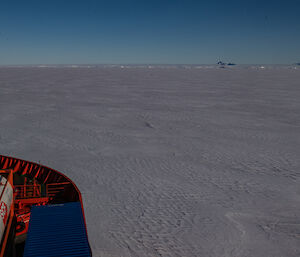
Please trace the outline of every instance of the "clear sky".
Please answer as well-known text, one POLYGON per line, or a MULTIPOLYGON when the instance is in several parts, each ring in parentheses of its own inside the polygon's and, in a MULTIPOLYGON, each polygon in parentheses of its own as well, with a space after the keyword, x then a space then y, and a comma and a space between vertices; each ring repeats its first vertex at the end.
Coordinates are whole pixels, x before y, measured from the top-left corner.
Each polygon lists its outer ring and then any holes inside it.
POLYGON ((300 0, 265 1, 245 0, 234 1, 230 0, 217 1, 211 0, 201 1, 181 0, 113 0, 101 1, 83 0, 79 1, 73 0, 0 0, 0 64, 141 64, 203 64, 216 63, 218 59, 238 63, 279 63, 286 64, 300 62, 300 0))

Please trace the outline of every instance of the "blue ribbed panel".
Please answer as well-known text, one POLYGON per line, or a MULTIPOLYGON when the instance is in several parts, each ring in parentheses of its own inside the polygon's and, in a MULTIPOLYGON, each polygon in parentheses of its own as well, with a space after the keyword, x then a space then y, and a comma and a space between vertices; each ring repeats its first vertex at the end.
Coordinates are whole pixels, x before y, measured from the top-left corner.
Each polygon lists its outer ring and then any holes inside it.
POLYGON ((86 233, 83 216, 80 203, 78 202, 43 206, 34 206, 31 211, 31 215, 24 253, 24 257, 58 257, 79 256, 90 257, 91 255, 86 233))

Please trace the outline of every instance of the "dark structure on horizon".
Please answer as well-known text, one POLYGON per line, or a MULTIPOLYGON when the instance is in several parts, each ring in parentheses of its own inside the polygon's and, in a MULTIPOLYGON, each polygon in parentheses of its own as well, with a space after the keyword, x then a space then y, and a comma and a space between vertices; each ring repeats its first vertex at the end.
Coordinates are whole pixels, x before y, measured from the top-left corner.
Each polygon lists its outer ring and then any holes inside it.
POLYGON ((237 64, 234 63, 230 63, 232 62, 227 63, 220 61, 218 61, 217 64, 223 66, 228 65, 229 66, 233 66, 237 64))

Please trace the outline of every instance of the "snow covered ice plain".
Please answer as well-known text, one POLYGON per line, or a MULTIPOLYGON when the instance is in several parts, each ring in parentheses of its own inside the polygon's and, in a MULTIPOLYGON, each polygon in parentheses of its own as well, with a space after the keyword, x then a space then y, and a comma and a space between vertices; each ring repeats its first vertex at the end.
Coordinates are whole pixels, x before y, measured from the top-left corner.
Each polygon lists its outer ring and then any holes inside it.
POLYGON ((101 256, 191 256, 218 257, 222 256, 277 257, 300 256, 300 69, 289 67, 238 67, 222 69, 215 67, 170 68, 114 67, 25 67, 1 67, 0 72, 0 153, 38 162, 63 172, 74 181, 82 192, 90 242, 94 257, 101 256))

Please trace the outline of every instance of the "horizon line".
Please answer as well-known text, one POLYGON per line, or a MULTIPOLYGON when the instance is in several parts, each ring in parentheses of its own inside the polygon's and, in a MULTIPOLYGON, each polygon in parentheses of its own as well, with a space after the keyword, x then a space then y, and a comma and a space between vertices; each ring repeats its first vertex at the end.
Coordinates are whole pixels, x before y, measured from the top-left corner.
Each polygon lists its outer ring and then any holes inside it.
MULTIPOLYGON (((194 66, 213 65, 221 65, 217 63, 38 63, 30 64, 32 63, 24 64, 19 63, 21 64, 15 63, 17 64, 0 64, 0 67, 24 66, 46 66, 44 67, 51 66, 194 66)), ((229 63, 224 63, 224 65, 228 65, 228 64, 233 66, 244 65, 300 65, 300 62, 290 63, 239 63, 227 62, 229 63)))

